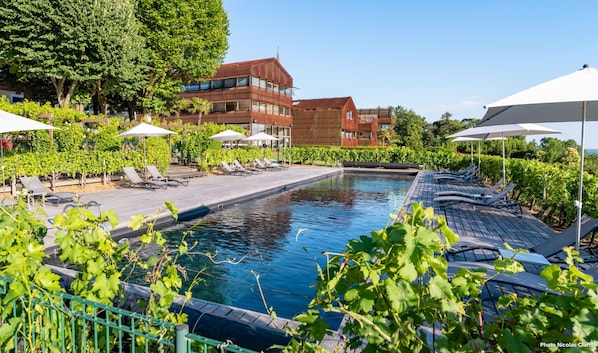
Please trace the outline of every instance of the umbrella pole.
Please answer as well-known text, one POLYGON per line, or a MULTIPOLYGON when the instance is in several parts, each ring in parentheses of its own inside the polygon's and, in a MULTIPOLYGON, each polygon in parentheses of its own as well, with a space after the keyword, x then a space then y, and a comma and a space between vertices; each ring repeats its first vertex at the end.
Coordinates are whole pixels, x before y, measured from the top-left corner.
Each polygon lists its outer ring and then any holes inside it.
POLYGON ((506 165, 505 158, 506 160, 505 153, 505 144, 504 133, 503 131, 501 141, 502 139, 502 151, 503 163, 502 167, 503 175, 503 179, 506 186, 506 165))
POLYGON ((481 141, 478 141, 478 168, 480 171, 480 175, 481 173, 481 141))
POLYGON ((576 249, 578 252, 580 248, 581 228, 581 223, 583 200, 583 182, 584 164, 585 132, 585 125, 587 109, 587 102, 584 101, 582 105, 582 115, 581 138, 581 149, 580 172, 579 190, 578 199, 576 203, 578 208, 577 213, 577 224, 576 245, 576 249))
POLYGON ((471 162, 472 167, 474 164, 474 153, 473 149, 474 149, 473 145, 473 141, 471 142, 470 143, 470 148, 471 162))

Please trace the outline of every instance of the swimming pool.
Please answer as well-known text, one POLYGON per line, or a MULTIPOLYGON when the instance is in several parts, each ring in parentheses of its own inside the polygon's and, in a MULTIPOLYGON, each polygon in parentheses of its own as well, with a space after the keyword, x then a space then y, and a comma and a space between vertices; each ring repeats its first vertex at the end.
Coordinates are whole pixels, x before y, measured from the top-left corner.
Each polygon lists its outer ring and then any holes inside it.
MULTIPOLYGON (((279 317, 291 318, 305 310, 315 291, 310 285, 316 282, 317 264, 323 266, 325 262, 324 251, 338 252, 344 249, 347 241, 385 226, 390 220, 390 216, 402 204, 414 178, 395 175, 345 174, 334 177, 262 198, 244 202, 208 215, 196 224, 187 222, 163 233, 171 247, 176 248, 184 232, 189 245, 197 241, 196 252, 217 254, 216 261, 228 259, 241 260, 238 264, 212 262, 202 255, 186 256, 179 261, 191 272, 203 270, 201 282, 193 288, 193 297, 261 312, 266 312, 266 305, 274 310, 279 317), (264 296, 259 291, 257 277, 264 296)), ((331 323, 341 319, 330 317, 331 323)))

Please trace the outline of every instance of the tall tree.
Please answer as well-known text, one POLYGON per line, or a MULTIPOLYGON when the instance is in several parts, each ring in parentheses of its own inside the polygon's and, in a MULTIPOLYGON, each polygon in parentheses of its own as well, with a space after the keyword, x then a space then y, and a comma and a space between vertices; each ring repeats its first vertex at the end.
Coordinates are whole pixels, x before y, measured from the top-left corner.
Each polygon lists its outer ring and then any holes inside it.
POLYGON ((130 69, 136 70, 142 56, 143 40, 137 33, 133 0, 40 0, 34 1, 25 0, 3 1, 0 5, 0 63, 8 64, 12 72, 20 76, 21 80, 48 78, 55 88, 58 104, 62 106, 67 106, 76 90, 85 82, 93 83, 108 77, 116 79, 131 77, 130 69))
POLYGON ((138 6, 137 15, 142 24, 141 34, 147 39, 147 46, 150 50, 149 61, 148 87, 144 90, 143 105, 145 109, 152 111, 153 107, 167 105, 175 103, 173 96, 180 92, 178 84, 213 76, 216 70, 223 60, 228 46, 229 22, 221 0, 138 0, 138 6))
POLYGON ((423 140, 425 129, 427 124, 424 118, 418 115, 411 110, 408 110, 398 105, 394 110, 393 114, 396 118, 396 123, 394 129, 397 139, 397 145, 402 146, 409 147, 414 149, 423 147, 423 140))

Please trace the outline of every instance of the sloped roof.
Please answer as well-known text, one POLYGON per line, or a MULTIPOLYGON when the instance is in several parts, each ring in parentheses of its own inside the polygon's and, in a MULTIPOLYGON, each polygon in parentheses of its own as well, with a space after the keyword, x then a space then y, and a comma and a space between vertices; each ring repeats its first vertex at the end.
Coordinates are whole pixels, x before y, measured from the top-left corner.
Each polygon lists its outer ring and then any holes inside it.
POLYGON ((349 97, 339 97, 335 98, 330 98, 312 99, 298 100, 293 103, 293 109, 304 110, 320 110, 337 109, 341 109, 353 98, 349 97))
POLYGON ((277 70, 282 73, 281 80, 279 81, 287 81, 282 79, 283 77, 292 80, 292 77, 276 58, 267 58, 261 59, 223 64, 218 68, 214 77, 235 77, 245 75, 256 75, 260 77, 279 76, 274 70, 277 70))

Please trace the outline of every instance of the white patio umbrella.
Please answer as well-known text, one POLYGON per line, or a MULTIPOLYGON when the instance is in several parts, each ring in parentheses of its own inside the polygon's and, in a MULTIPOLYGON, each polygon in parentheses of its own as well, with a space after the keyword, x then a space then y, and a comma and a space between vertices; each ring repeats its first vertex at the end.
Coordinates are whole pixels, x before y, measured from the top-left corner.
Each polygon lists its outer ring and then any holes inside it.
POLYGON ((535 124, 523 124, 489 125, 481 127, 481 126, 470 128, 448 136, 448 138, 461 137, 468 137, 477 138, 483 140, 495 139, 496 138, 502 139, 502 150, 503 164, 502 162, 503 179, 506 183, 506 172, 505 139, 507 137, 529 135, 557 134, 562 132, 535 124))
POLYGON ((584 149, 585 145, 585 124, 587 120, 594 121, 598 120, 598 70, 585 65, 582 69, 535 86, 490 104, 486 105, 487 111, 478 126, 482 126, 528 122, 532 123, 541 122, 569 122, 576 121, 581 122, 581 157, 578 201, 576 201, 577 213, 577 237, 576 248, 579 249, 583 196, 584 149))
MULTIPOLYGON (((3 134, 7 132, 28 131, 35 130, 50 130, 57 129, 56 127, 46 124, 14 114, 1 110, 0 111, 0 134, 3 134)), ((4 161, 3 146, 0 142, 1 167, 2 171, 2 192, 5 197, 5 187, 4 183, 5 179, 5 170, 4 161)))
POLYGON ((231 130, 226 130, 221 132, 214 135, 210 136, 210 138, 221 142, 228 141, 243 140, 247 138, 244 134, 231 130))
POLYGON ((481 142, 487 140, 495 140, 504 139, 499 137, 496 138, 492 138, 484 139, 472 137, 457 137, 452 140, 452 142, 471 142, 471 164, 475 163, 474 162, 473 151, 473 142, 477 141, 478 143, 478 168, 481 168, 481 142))
POLYGON ((254 135, 252 135, 246 138, 245 140, 250 141, 277 141, 280 140, 276 137, 265 133, 265 132, 261 132, 254 135))
MULTIPOLYGON (((136 126, 116 136, 123 137, 158 137, 167 135, 171 134, 175 134, 175 132, 149 124, 142 122, 136 126)), ((147 163, 146 148, 144 143, 143 149, 144 153, 144 164, 147 168, 147 163)))
POLYGON ((228 129, 214 135, 210 136, 210 138, 220 142, 231 141, 231 148, 232 146, 232 141, 244 140, 248 137, 243 134, 229 129, 228 129))
POLYGON ((254 135, 247 137, 246 140, 251 141, 275 141, 279 140, 278 138, 268 134, 261 132, 254 135))

